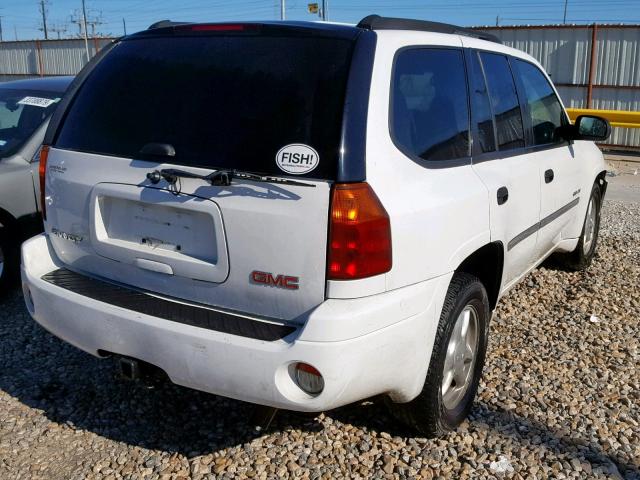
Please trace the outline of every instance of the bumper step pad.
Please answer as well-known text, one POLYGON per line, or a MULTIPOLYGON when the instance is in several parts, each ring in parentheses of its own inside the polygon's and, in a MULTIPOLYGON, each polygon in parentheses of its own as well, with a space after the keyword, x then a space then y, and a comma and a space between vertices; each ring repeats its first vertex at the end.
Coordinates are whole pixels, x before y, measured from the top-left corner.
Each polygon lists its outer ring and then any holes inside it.
POLYGON ((78 294, 104 303, 158 318, 183 324, 243 337, 266 341, 276 341, 288 336, 297 329, 293 326, 275 322, 258 320, 223 311, 181 303, 152 295, 141 291, 134 290, 112 283, 79 274, 63 268, 45 274, 42 279, 51 284, 78 294))

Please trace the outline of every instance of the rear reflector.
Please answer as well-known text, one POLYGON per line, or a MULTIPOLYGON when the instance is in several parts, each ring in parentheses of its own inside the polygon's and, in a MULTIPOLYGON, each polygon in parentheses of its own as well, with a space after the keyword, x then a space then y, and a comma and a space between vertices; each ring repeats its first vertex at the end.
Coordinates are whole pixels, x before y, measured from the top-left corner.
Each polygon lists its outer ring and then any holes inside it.
POLYGON ((49 151, 50 146, 44 145, 40 149, 39 172, 40 198, 40 203, 41 213, 44 221, 46 219, 45 189, 45 184, 47 163, 49 151))
POLYGON ((331 208, 328 262, 328 280, 350 280, 364 278, 388 272, 392 265, 392 256, 391 233, 389 216, 373 190, 367 183, 355 183, 351 184, 335 184, 333 190, 331 208))
POLYGON ((307 393, 311 395, 317 395, 321 393, 324 388, 324 381, 322 376, 318 370, 309 364, 303 363, 297 363, 295 367, 296 377, 296 381, 299 387, 307 393))

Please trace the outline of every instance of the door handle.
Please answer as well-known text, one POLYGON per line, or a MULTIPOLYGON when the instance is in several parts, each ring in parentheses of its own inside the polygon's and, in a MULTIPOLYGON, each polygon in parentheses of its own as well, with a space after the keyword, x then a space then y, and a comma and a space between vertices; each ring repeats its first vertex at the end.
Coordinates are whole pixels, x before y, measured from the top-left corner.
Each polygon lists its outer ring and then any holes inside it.
POLYGON ((501 205, 507 202, 509 195, 508 189, 505 186, 501 187, 497 190, 497 201, 498 205, 501 205))
POLYGON ((553 181, 554 179, 554 171, 551 169, 547 170, 546 170, 544 175, 545 181, 547 184, 553 181))

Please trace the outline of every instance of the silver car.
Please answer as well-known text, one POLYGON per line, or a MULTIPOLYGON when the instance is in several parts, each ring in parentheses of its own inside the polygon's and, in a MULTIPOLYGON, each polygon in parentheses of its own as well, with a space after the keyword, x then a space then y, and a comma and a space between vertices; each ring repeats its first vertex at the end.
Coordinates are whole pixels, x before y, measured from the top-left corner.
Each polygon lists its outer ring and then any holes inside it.
POLYGON ((0 83, 0 296, 7 291, 10 282, 17 278, 19 262, 19 247, 22 241, 42 231, 42 222, 39 212, 38 153, 50 117, 73 78, 66 76, 23 80, 0 83))

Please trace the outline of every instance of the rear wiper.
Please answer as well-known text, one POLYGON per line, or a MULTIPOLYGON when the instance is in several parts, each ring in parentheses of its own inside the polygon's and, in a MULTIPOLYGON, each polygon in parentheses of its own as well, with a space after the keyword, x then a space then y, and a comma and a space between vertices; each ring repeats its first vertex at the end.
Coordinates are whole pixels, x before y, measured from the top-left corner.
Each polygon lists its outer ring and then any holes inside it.
POLYGON ((285 185, 309 187, 315 187, 315 184, 306 183, 279 177, 267 176, 242 171, 226 169, 217 170, 207 175, 200 175, 185 171, 176 169, 164 169, 157 170, 147 173, 146 178, 153 184, 157 184, 163 179, 172 185, 176 184, 179 178, 191 178, 204 180, 213 186, 229 186, 234 179, 249 180, 258 182, 273 183, 285 185))

